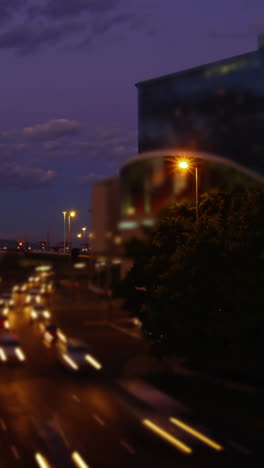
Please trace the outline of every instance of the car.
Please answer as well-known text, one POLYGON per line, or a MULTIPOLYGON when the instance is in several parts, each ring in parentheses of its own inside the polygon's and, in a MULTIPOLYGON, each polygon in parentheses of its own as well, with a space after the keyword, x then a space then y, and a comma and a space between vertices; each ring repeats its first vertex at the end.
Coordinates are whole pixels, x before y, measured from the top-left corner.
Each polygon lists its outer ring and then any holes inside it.
POLYGON ((44 342, 48 344, 54 344, 60 341, 66 342, 66 338, 65 336, 56 324, 50 323, 46 323, 48 324, 40 324, 40 329, 42 333, 44 342))
POLYGON ((20 284, 22 285, 14 285, 12 289, 13 294, 23 294, 26 290, 26 285, 24 284, 20 284))
POLYGON ((40 289, 41 294, 48 294, 53 292, 53 283, 49 281, 45 281, 42 285, 40 289))
POLYGON ((44 305, 40 304, 36 304, 32 306, 30 314, 30 318, 32 321, 39 320, 45 320, 50 319, 51 315, 50 312, 44 305))
POLYGON ((0 315, 0 330, 3 329, 9 329, 10 327, 8 317, 7 315, 0 315))
POLYGON ((27 304, 36 303, 40 303, 41 301, 41 297, 40 290, 38 288, 34 288, 34 289, 29 290, 26 296, 25 303, 27 304))
POLYGON ((81 341, 72 339, 65 342, 58 342, 57 344, 58 356, 60 363, 68 369, 74 371, 87 371, 92 368, 97 370, 97 371, 101 370, 102 366, 100 362, 92 355, 87 345, 81 341))
POLYGON ((0 336, 0 362, 5 362, 9 361, 14 362, 23 362, 26 360, 26 356, 21 348, 18 338, 14 335, 10 333, 6 333, 1 335, 0 336))
POLYGON ((1 297, 2 301, 2 304, 5 304, 6 306, 13 307, 14 305, 14 300, 12 296, 12 293, 10 292, 5 292, 1 294, 3 295, 1 297))
POLYGON ((0 316, 8 316, 9 312, 10 312, 10 308, 3 303, 1 304, 0 305, 0 316))

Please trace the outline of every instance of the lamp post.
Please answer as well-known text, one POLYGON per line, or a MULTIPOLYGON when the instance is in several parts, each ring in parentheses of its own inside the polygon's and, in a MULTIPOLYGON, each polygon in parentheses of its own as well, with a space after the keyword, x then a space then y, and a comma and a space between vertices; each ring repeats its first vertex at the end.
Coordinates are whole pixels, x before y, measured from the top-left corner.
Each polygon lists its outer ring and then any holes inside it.
POLYGON ((70 211, 68 214, 68 226, 69 240, 70 247, 72 243, 72 239, 71 224, 71 219, 75 217, 76 216, 76 212, 74 211, 70 211))
MULTIPOLYGON (((198 224, 199 216, 199 200, 198 173, 198 167, 196 164, 195 169, 195 197, 196 215, 196 224, 198 224)), ((178 163, 178 167, 183 170, 188 170, 191 166, 188 160, 180 160, 178 163)))
POLYGON ((64 254, 66 251, 66 219, 67 211, 63 211, 62 213, 64 218, 64 254))
POLYGON ((84 249, 86 246, 85 237, 86 239, 86 232, 87 228, 86 227, 82 227, 82 236, 83 242, 82 240, 83 246, 84 249))

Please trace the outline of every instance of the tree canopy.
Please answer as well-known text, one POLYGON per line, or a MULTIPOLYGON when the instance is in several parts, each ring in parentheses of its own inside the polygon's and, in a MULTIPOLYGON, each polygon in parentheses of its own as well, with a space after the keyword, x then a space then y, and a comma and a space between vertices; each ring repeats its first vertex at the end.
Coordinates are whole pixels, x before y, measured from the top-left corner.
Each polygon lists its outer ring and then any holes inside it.
POLYGON ((201 198, 199 208, 199 224, 195 223, 195 212, 193 206, 187 203, 171 205, 163 214, 155 226, 146 236, 144 241, 134 239, 127 244, 127 256, 134 260, 134 265, 120 286, 119 292, 125 299, 125 307, 141 319, 147 335, 163 344, 159 347, 163 353, 172 353, 186 357, 194 365, 235 369, 243 373, 254 373, 264 358, 264 297, 262 289, 264 282, 264 193, 259 190, 246 191, 241 189, 230 193, 221 192, 204 194, 201 198))

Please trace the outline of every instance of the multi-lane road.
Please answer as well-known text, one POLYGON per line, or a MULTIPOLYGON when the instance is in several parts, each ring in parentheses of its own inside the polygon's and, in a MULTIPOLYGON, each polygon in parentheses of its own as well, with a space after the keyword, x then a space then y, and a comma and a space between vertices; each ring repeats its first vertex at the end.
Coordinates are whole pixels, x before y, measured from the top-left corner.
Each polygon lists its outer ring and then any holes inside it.
POLYGON ((25 294, 14 296, 15 302, 14 308, 10 313, 10 324, 20 341, 26 356, 26 361, 13 367, 6 362, 1 362, 0 399, 0 429, 1 467, 55 467, 103 468, 146 467, 205 467, 258 466, 256 461, 261 449, 261 435, 258 442, 254 436, 254 448, 249 440, 248 445, 237 430, 197 416, 181 402, 172 400, 160 393, 130 372, 133 366, 125 366, 125 361, 136 361, 136 349, 144 350, 145 343, 103 323, 89 326, 88 318, 86 325, 81 311, 79 327, 77 310, 73 327, 68 319, 51 307, 52 320, 64 326, 65 333, 90 341, 102 364, 102 370, 81 376, 76 372, 68 372, 59 365, 56 348, 44 343, 38 326, 29 324, 29 311, 25 304, 25 294), (122 369, 126 369, 122 376, 122 369))

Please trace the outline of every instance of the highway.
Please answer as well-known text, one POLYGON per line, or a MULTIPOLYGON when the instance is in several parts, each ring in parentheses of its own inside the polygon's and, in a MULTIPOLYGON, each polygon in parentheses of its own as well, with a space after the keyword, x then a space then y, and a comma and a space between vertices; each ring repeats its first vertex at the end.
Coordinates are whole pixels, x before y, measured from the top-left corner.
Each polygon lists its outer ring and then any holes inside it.
MULTIPOLYGON (((15 295, 15 307, 10 313, 10 325, 19 338, 26 357, 26 361, 14 366, 5 362, 1 362, 0 403, 0 427, 1 467, 20 467, 61 468, 76 467, 82 468, 131 467, 202 467, 255 466, 258 454, 244 445, 236 431, 196 417, 182 402, 172 400, 144 384, 141 379, 126 371, 122 376, 122 370, 129 368, 123 364, 145 347, 144 343, 104 324, 84 327, 83 311, 80 316, 80 326, 75 316, 75 326, 71 325, 71 321, 59 313, 53 320, 63 327, 63 332, 88 340, 103 366, 100 371, 90 370, 86 376, 64 369, 58 361, 56 348, 43 341, 38 324, 31 325, 29 321, 29 308, 24 306, 25 294, 15 295)), ((56 315, 55 309, 51 307, 51 314, 56 315)))

